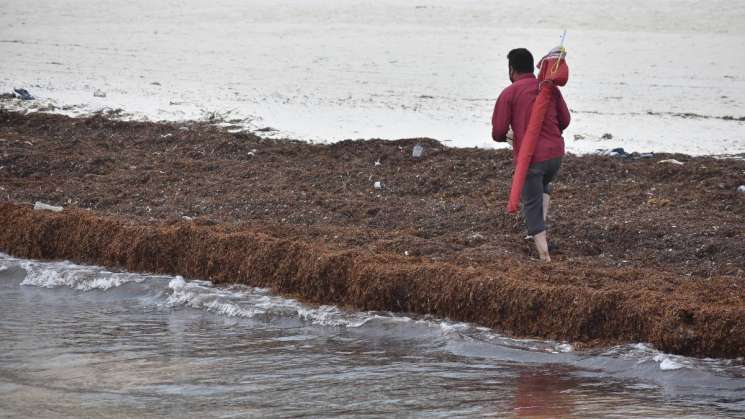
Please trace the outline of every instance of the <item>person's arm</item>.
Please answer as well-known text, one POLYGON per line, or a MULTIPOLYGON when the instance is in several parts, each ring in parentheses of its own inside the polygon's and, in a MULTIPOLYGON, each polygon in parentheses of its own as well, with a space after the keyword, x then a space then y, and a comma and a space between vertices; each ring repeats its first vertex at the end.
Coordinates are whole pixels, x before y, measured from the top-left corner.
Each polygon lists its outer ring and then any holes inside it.
POLYGON ((507 133, 508 132, 511 118, 511 107, 509 101, 508 95, 503 92, 496 101, 492 118, 492 139, 497 142, 505 142, 507 133))
POLYGON ((559 124, 560 129, 563 131, 569 126, 571 118, 569 110, 565 101, 559 89, 555 88, 556 97, 557 101, 557 113, 559 124))

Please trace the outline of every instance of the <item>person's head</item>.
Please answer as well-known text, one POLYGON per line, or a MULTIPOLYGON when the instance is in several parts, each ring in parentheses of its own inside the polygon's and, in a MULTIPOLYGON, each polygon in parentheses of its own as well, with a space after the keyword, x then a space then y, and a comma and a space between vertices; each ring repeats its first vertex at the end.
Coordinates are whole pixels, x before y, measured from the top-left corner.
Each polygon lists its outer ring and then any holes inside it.
POLYGON ((528 73, 532 74, 534 70, 534 60, 532 55, 526 48, 518 48, 510 51, 507 56, 510 80, 513 81, 517 75, 528 73))

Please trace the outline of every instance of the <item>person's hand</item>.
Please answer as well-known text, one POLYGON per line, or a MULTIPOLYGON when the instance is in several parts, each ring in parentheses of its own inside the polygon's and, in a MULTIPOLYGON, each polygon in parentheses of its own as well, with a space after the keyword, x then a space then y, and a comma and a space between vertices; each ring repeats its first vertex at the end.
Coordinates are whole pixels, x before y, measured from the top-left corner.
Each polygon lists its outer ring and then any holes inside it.
POLYGON ((505 136, 505 141, 511 146, 513 146, 513 140, 514 134, 511 128, 510 128, 505 136))

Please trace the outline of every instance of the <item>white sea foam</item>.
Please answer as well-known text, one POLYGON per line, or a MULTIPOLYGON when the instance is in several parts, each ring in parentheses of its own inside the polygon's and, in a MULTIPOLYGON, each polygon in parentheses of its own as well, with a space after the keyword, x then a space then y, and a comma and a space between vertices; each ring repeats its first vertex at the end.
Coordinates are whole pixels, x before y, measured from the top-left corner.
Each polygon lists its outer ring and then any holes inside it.
POLYGON ((125 273, 113 273, 93 267, 85 267, 67 262, 42 263, 34 262, 21 262, 20 266, 26 271, 26 276, 20 285, 34 286, 46 288, 67 287, 83 291, 98 290, 106 290, 118 287, 127 283, 134 282, 138 283, 143 281, 147 278, 139 274, 125 273))
MULTIPOLYGON (((356 328, 390 326, 414 322, 418 325, 433 330, 439 330, 441 335, 445 337, 471 336, 480 335, 479 340, 486 341, 503 337, 489 328, 478 328, 471 324, 426 317, 415 320, 408 316, 390 313, 347 311, 331 305, 310 306, 291 299, 270 295, 268 290, 244 286, 235 286, 228 288, 215 287, 210 281, 191 280, 187 281, 180 277, 174 277, 167 286, 171 292, 164 304, 172 307, 185 306, 197 309, 203 309, 214 313, 231 317, 251 318, 264 317, 271 318, 278 317, 293 318, 320 326, 356 329, 356 328)), ((514 339, 515 343, 523 341, 514 339)))
POLYGON ((643 368, 648 368, 650 365, 658 368, 662 371, 670 371, 679 370, 685 368, 705 368, 715 370, 717 365, 721 361, 717 360, 697 359, 665 353, 658 350, 646 343, 638 343, 634 344, 622 345, 611 348, 605 352, 605 354, 635 361, 636 365, 643 368))
POLYGON ((461 322, 457 322, 441 321, 439 325, 443 335, 458 335, 463 333, 467 331, 473 327, 466 323, 461 322))
POLYGON ((256 298, 250 293, 238 293, 214 287, 209 281, 186 281, 178 275, 170 281, 168 285, 172 292, 167 298, 165 304, 172 307, 183 306, 199 309, 204 309, 211 312, 231 317, 253 318, 258 315, 266 313, 268 305, 262 301, 262 297, 256 298), (241 300, 252 300, 252 304, 237 304, 241 300))
POLYGON ((654 356, 654 361, 659 362, 659 368, 664 371, 671 370, 675 370, 683 368, 685 366, 680 362, 677 361, 673 358, 679 358, 672 355, 666 354, 659 354, 654 356))
POLYGON ((316 308, 304 307, 299 304, 294 307, 295 312, 301 319, 325 326, 350 326, 353 322, 355 316, 345 316, 336 306, 324 305, 316 308))
POLYGON ((377 316, 359 312, 344 312, 335 306, 325 305, 313 307, 302 304, 295 300, 269 295, 266 289, 242 286, 235 286, 231 288, 225 288, 215 287, 210 281, 186 281, 181 277, 174 277, 167 286, 172 290, 165 303, 170 307, 183 306, 199 309, 204 309, 214 313, 231 317, 250 318, 265 317, 269 318, 278 317, 294 318, 322 326, 337 327, 360 327, 377 316))
POLYGON ((561 343, 556 346, 557 352, 565 353, 572 352, 574 349, 572 345, 567 343, 561 343))

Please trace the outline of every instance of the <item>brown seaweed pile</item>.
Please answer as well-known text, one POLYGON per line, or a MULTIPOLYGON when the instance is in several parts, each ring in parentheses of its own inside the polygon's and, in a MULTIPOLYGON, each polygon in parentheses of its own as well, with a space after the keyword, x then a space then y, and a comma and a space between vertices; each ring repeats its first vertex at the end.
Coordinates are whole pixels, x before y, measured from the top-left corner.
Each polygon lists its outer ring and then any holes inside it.
POLYGON ((337 304, 363 309, 429 313, 493 327, 515 336, 535 336, 595 345, 645 341, 667 352, 702 356, 735 357, 745 355, 745 197, 735 191, 745 177, 745 162, 674 155, 684 166, 657 162, 672 156, 637 160, 595 156, 566 158, 554 199, 555 207, 550 221, 552 239, 560 248, 555 264, 541 265, 531 259, 531 246, 522 240, 522 222, 503 213, 511 168, 509 152, 446 148, 432 139, 352 141, 329 145, 262 139, 249 134, 231 134, 206 125, 123 122, 96 117, 85 119, 0 112, 0 200, 0 250, 28 258, 58 259, 267 287, 312 302, 337 304), (28 203, 38 200, 68 208, 60 214, 32 211, 28 203), (425 146, 425 157, 413 160, 410 149, 416 142, 425 146))

